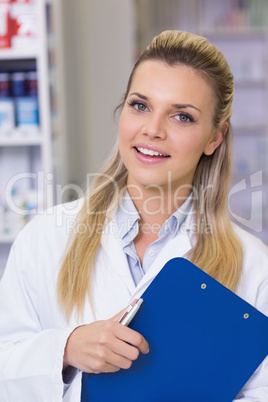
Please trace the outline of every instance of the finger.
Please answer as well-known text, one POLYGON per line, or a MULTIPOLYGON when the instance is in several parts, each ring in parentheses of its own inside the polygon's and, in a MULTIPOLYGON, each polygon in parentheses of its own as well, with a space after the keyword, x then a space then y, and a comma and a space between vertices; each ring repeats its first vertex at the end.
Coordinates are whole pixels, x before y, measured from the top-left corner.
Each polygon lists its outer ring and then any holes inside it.
POLYGON ((130 305, 134 306, 134 305, 137 301, 139 299, 134 299, 131 303, 131 304, 126 307, 117 314, 110 319, 111 320, 115 322, 118 322, 119 320, 126 311, 130 306, 130 305))
POLYGON ((82 370, 88 373, 99 374, 101 373, 116 372, 120 370, 120 367, 107 363, 106 362, 105 366, 98 366, 96 363, 94 367, 90 366, 82 370))
MULTIPOLYGON (((128 369, 132 364, 132 360, 122 355, 120 345, 119 348, 119 354, 115 352, 108 347, 99 346, 95 348, 94 354, 94 358, 88 359, 88 366, 91 367, 92 372, 96 373, 99 372, 103 372, 116 371, 116 369, 128 369)), ((121 341, 116 341, 124 345, 125 343, 121 341)), ((130 346, 130 348, 137 349, 130 346)))
POLYGON ((125 308, 122 310, 117 314, 111 318, 109 319, 114 322, 118 322, 121 317, 127 309, 129 307, 125 308))
POLYGON ((120 354, 114 353, 112 351, 108 351, 106 356, 106 360, 108 364, 118 368, 119 369, 128 369, 130 368, 132 364, 132 360, 125 357, 120 354))
POLYGON ((114 333, 117 338, 122 340, 127 343, 139 349, 139 351, 145 354, 149 352, 149 345, 148 343, 142 335, 136 331, 133 330, 120 324, 116 325, 115 325, 114 331, 116 331, 114 333))
POLYGON ((112 349, 112 351, 116 354, 121 356, 129 360, 133 361, 137 359, 138 357, 140 352, 138 348, 127 343, 126 342, 121 340, 122 339, 116 339, 113 344, 112 349))
POLYGON ((105 367, 102 371, 97 371, 94 373, 98 374, 102 372, 106 373, 113 372, 118 372, 120 369, 120 367, 110 364, 107 363, 105 367))
POLYGON ((138 348, 125 341, 125 339, 132 339, 127 334, 127 332, 133 332, 139 335, 137 332, 133 331, 127 327, 121 325, 121 324, 110 321, 112 320, 107 320, 103 325, 103 329, 106 329, 98 336, 98 342, 99 348, 95 349, 96 357, 99 357, 106 361, 108 350, 114 353, 130 360, 134 360, 138 358, 139 352, 138 348), (118 327, 123 329, 119 332, 120 336, 119 337, 117 329, 118 327))

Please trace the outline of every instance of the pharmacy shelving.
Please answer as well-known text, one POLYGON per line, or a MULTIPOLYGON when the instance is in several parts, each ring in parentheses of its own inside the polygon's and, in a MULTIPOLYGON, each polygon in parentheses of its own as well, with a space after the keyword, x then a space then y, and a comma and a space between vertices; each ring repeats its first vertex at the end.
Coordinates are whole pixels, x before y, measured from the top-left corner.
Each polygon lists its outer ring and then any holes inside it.
POLYGON ((268 139, 268 122, 267 117, 268 95, 268 79, 267 75, 268 51, 268 33, 266 21, 268 17, 268 3, 261 0, 257 1, 253 0, 238 2, 226 2, 217 8, 213 7, 214 3, 210 0, 203 0, 203 6, 200 10, 199 33, 207 37, 225 54, 235 78, 235 92, 233 108, 232 124, 234 133, 234 144, 235 148, 233 182, 230 191, 229 210, 233 220, 268 244, 268 222, 266 213, 268 206, 268 167, 267 163, 268 139))
POLYGON ((1 60, 10 60, 31 59, 35 59, 39 51, 37 47, 36 48, 35 50, 31 48, 32 49, 14 49, 10 48, 6 49, 0 49, 1 55, 1 60))
POLYGON ((226 57, 235 78, 235 92, 232 117, 231 122, 233 127, 235 152, 232 186, 230 190, 229 210, 233 220, 268 244, 268 217, 266 212, 268 208, 268 164, 267 160, 268 144, 268 77, 267 73, 268 61, 268 0, 135 0, 137 20, 137 55, 149 43, 153 36, 167 29, 180 29, 195 33, 206 37, 220 49, 226 57))
POLYGON ((25 146, 31 146, 38 145, 43 146, 44 139, 39 133, 38 135, 34 134, 28 134, 28 132, 26 136, 23 134, 18 133, 18 134, 15 133, 12 137, 8 136, 2 136, 2 138, 0 134, 0 147, 4 147, 25 146))
MULTIPOLYGON (((46 4, 45 0, 34 0, 28 4, 21 2, 20 7, 31 5, 32 10, 35 14, 38 35, 27 42, 27 37, 23 44, 0 50, 0 73, 4 71, 10 74, 15 71, 26 70, 34 70, 37 75, 37 104, 38 122, 19 124, 17 120, 14 127, 2 128, 0 120, 0 167, 1 171, 0 182, 0 277, 5 264, 10 247, 18 232, 29 219, 31 215, 27 209, 38 211, 52 204, 53 200, 45 193, 46 183, 46 177, 53 172, 52 159, 52 142, 48 62, 47 45, 46 4), (17 214, 13 205, 21 209, 22 213, 17 214), (42 183, 36 179, 42 174, 42 183), (14 185, 9 186, 13 179, 14 185), (12 202, 8 202, 11 198, 12 202)), ((16 101, 12 93, 10 99, 2 98, 0 102, 11 101, 16 108, 16 101)))
MULTIPOLYGON (((54 175, 54 181, 55 185, 64 185, 69 183, 69 176, 68 178, 69 169, 67 161, 67 147, 68 139, 66 138, 68 129, 66 106, 66 102, 68 97, 67 92, 68 81, 66 77, 66 61, 64 37, 64 15, 66 11, 63 7, 68 6, 64 0, 46 0, 47 30, 48 68, 49 66, 49 81, 51 116, 51 123, 53 143, 52 151, 53 153, 54 175)), ((65 200, 69 200, 67 193, 65 200)))

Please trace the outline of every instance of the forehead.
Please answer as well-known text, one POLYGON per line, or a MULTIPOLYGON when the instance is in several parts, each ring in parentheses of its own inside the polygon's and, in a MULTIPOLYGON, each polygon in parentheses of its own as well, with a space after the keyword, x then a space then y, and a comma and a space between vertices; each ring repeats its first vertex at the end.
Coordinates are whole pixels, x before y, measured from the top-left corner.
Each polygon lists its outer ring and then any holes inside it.
POLYGON ((191 67, 181 64, 170 65, 162 61, 147 60, 138 65, 133 75, 129 90, 129 94, 133 91, 141 92, 146 91, 156 93, 167 93, 172 94, 177 97, 181 95, 189 97, 195 96, 198 102, 203 102, 205 98, 207 102, 212 102, 213 104, 214 92, 203 72, 197 70, 191 67))

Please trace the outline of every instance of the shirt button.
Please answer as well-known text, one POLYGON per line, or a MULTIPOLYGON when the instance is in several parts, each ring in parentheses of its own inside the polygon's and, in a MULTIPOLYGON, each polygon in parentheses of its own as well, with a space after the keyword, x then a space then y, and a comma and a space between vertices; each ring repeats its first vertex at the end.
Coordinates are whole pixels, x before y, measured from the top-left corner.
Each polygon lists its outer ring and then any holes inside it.
POLYGON ((167 223, 164 227, 164 231, 167 232, 169 230, 169 226, 167 223))
POLYGON ((154 255, 155 257, 155 251, 151 250, 149 252, 149 256, 153 257, 154 255))

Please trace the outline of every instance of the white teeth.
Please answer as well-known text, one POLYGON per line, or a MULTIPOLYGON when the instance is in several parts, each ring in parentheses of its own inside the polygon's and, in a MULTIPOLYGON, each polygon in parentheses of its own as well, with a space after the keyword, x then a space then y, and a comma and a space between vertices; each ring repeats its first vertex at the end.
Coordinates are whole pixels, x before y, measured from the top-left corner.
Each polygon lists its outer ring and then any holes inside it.
POLYGON ((166 156, 158 152, 151 150, 140 147, 138 147, 137 150, 141 153, 146 154, 144 155, 155 156, 166 156))

